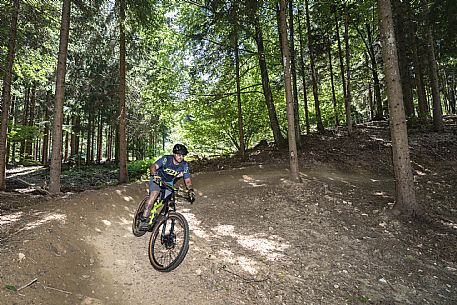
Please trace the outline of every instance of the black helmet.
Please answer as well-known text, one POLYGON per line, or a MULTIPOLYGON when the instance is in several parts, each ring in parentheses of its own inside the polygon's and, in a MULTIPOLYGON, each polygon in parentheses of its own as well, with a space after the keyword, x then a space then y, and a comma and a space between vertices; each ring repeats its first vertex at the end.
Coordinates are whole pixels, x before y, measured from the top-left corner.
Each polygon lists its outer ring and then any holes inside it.
POLYGON ((173 153, 176 154, 186 155, 188 154, 188 150, 187 150, 186 146, 185 146, 182 144, 175 144, 173 148, 173 153))

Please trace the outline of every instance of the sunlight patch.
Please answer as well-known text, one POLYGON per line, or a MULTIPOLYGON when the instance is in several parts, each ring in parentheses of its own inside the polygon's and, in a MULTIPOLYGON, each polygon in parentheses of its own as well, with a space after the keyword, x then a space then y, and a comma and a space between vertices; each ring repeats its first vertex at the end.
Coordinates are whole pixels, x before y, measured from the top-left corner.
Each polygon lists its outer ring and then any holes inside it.
POLYGON ((425 176, 426 174, 426 173, 416 169, 415 172, 418 176, 425 176))
POLYGON ((130 196, 125 196, 123 197, 124 201, 130 202, 135 200, 130 196))
POLYGON ((32 167, 26 167, 28 168, 20 167, 14 169, 8 170, 7 171, 7 178, 9 179, 14 177, 27 175, 32 173, 37 172, 45 168, 42 166, 34 166, 32 167))
POLYGON ((23 212, 17 212, 12 214, 1 216, 0 217, 0 226, 7 225, 9 225, 18 221, 20 221, 19 220, 23 214, 23 212))
POLYGON ((243 175, 242 178, 243 179, 242 181, 254 187, 266 186, 265 185, 267 184, 261 183, 263 184, 259 184, 260 180, 257 180, 247 175, 243 175))
POLYGON ((241 267, 244 270, 253 275, 256 274, 257 274, 257 269, 253 266, 256 264, 255 261, 252 260, 243 256, 242 256, 238 258, 238 263, 241 267))
POLYGON ((106 226, 110 226, 111 224, 111 222, 107 220, 102 220, 102 221, 106 226))
POLYGON ((279 252, 285 252, 285 250, 291 246, 288 244, 279 242, 271 239, 278 239, 278 237, 273 235, 268 239, 260 236, 258 236, 262 234, 250 235, 243 235, 235 234, 234 225, 219 225, 214 230, 219 234, 225 236, 230 236, 237 239, 237 242, 242 246, 253 251, 258 252, 269 260, 275 260, 285 255, 279 252))
POLYGON ((379 196, 387 197, 388 195, 384 192, 374 192, 374 195, 379 196))
POLYGON ((254 260, 247 258, 243 256, 235 257, 234 253, 231 251, 227 249, 222 249, 218 251, 218 255, 221 256, 224 261, 230 264, 237 264, 245 271, 253 275, 257 274, 257 270, 255 267, 256 263, 254 260))
POLYGON ((37 228, 37 227, 46 223, 55 220, 63 221, 64 223, 67 217, 65 214, 52 214, 47 216, 42 219, 38 220, 34 222, 28 223, 26 227, 25 226, 25 230, 29 230, 37 228))
POLYGON ((457 229, 457 224, 449 221, 450 222, 447 222, 443 220, 441 220, 441 223, 444 225, 454 229, 457 229))
POLYGON ((209 234, 207 233, 198 226, 202 223, 195 217, 195 215, 191 213, 181 212, 183 215, 187 220, 189 224, 189 227, 192 228, 192 232, 198 237, 206 239, 209 239, 209 234))
POLYGON ((120 218, 121 224, 130 224, 131 220, 129 220, 123 217, 120 218))

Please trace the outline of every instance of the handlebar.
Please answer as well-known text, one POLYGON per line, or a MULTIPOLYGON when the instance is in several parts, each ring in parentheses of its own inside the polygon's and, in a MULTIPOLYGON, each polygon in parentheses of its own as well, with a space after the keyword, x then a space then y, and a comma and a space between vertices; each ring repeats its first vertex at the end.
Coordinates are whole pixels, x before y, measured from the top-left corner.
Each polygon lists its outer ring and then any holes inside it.
POLYGON ((190 202, 192 204, 195 200, 195 196, 192 191, 191 193, 189 190, 184 190, 181 188, 177 188, 173 186, 173 185, 162 180, 163 179, 159 176, 153 176, 153 182, 160 186, 165 188, 171 191, 176 193, 178 197, 180 197, 184 198, 190 202), (185 193, 185 195, 179 194, 180 191, 185 193))

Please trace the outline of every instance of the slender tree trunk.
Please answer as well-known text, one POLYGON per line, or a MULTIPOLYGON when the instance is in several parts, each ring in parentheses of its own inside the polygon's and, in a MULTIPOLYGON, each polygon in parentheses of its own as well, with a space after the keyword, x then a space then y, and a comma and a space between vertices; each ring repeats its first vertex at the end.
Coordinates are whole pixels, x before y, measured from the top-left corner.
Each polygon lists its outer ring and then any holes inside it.
MULTIPOLYGON (((240 71, 239 54, 238 37, 236 37, 235 40, 235 59, 236 81, 236 88, 237 96, 236 94, 237 105, 238 119, 239 141, 240 144, 239 149, 239 155, 242 157, 246 156, 245 155, 245 144, 244 133, 243 116, 241 99, 240 78, 240 71)), ((234 34, 237 36, 238 34, 239 33, 234 34)))
POLYGON ((434 44, 430 20, 429 11, 427 0, 422 0, 422 4, 423 8, 426 18, 426 34, 428 54, 429 68, 431 83, 432 94, 433 104, 433 123, 435 131, 443 131, 444 127, 442 116, 442 109, 440 99, 438 68, 434 48, 434 44))
MULTIPOLYGON (((68 161, 69 153, 69 132, 67 131, 65 131, 65 136, 64 145, 65 149, 64 156, 64 161, 66 162, 68 161)), ((67 116, 66 121, 66 122, 67 127, 70 123, 70 116, 67 116)))
POLYGON ((43 135, 44 133, 43 139, 42 152, 42 156, 41 160, 43 165, 46 166, 48 165, 48 161, 49 155, 48 157, 49 143, 49 137, 50 127, 49 129, 50 124, 49 121, 50 117, 49 112, 50 92, 48 91, 47 91, 46 96, 46 101, 44 107, 44 119, 45 121, 43 135))
POLYGON ((416 199, 413 177, 409 153, 408 138, 400 76, 394 31, 391 5, 389 0, 378 0, 379 18, 382 46, 382 51, 386 80, 390 119, 390 125, 392 144, 392 152, 394 169, 396 184, 396 201, 393 211, 397 214, 404 214, 412 216, 420 212, 416 199))
POLYGON ((111 161, 112 159, 112 152, 113 134, 113 130, 114 130, 112 126, 110 124, 109 131, 109 136, 107 146, 108 144, 107 153, 107 161, 111 161))
MULTIPOLYGON (((49 141, 49 126, 47 122, 45 125, 43 141, 42 152, 42 158, 41 158, 43 166, 47 166, 48 164, 48 159, 49 141)), ((45 110, 48 112, 46 114, 49 120, 49 110, 45 110)))
POLYGON ((381 94, 380 83, 378 73, 378 67, 375 54, 373 42, 372 33, 370 25, 366 22, 366 27, 368 36, 369 52, 371 63, 372 74, 373 80, 373 88, 375 96, 375 101, 376 109, 375 120, 381 120, 384 118, 383 111, 383 107, 381 94))
POLYGON ((344 65, 342 48, 341 44, 340 33, 338 15, 336 11, 335 13, 335 17, 336 31, 338 50, 338 55, 340 67, 340 73, 342 82, 344 103, 346 103, 347 97, 347 89, 345 71, 344 65))
MULTIPOLYGON (((11 100, 11 104, 10 111, 9 120, 13 125, 15 124, 16 104, 17 98, 15 95, 11 100)), ((6 164, 8 164, 9 157, 10 155, 12 156, 11 161, 14 165, 15 161, 15 158, 14 160, 15 155, 15 151, 14 153, 15 147, 15 142, 13 143, 12 148, 13 149, 12 154, 10 154, 11 150, 11 142, 9 141, 7 141, 6 153, 5 155, 6 159, 6 164)))
POLYGON ((71 130, 72 130, 70 138, 70 155, 73 159, 74 158, 76 151, 76 132, 75 128, 76 122, 76 116, 73 114, 71 118, 71 122, 72 126, 71 130))
POLYGON ((92 118, 91 134, 90 145, 90 164, 93 164, 95 160, 95 131, 97 124, 97 117, 95 114, 92 118))
POLYGON ((306 134, 310 134, 309 112, 308 109, 307 91, 307 87, 305 69, 304 45, 304 41, 302 32, 301 19, 302 13, 299 7, 298 12, 298 23, 299 31, 298 29, 299 34, 300 50, 300 64, 302 83, 303 88, 303 92, 304 108, 305 118, 306 134))
POLYGON ((119 73, 119 140, 119 183, 124 183, 128 182, 127 157, 126 123, 126 107, 125 103, 126 85, 126 74, 125 67, 126 63, 125 34, 125 7, 124 0, 119 0, 120 20, 120 46, 119 73))
POLYGON ((331 82, 332 98, 334 114, 335 122, 335 126, 339 126, 339 119, 337 105, 335 90, 334 81, 333 69, 332 58, 332 53, 330 39, 329 41, 328 52, 329 60, 330 76, 331 82))
POLYGON ((294 31, 293 0, 288 0, 289 10, 289 38, 290 48, 291 66, 292 86, 293 90, 294 110, 294 115, 296 138, 297 145, 299 148, 302 146, 301 141, 300 121, 298 107, 298 97, 297 80, 296 65, 295 46, 294 31))
MULTIPOLYGON (((36 94, 36 85, 34 84, 31 89, 29 105, 28 117, 27 122, 27 126, 31 127, 34 125, 35 115, 36 94)), ((33 159, 33 139, 28 139, 26 143, 25 152, 25 153, 29 159, 33 159)))
POLYGON ((100 164, 102 159, 102 152, 103 134, 103 124, 102 115, 100 111, 99 114, 98 126, 97 139, 97 163, 100 164))
POLYGON ((313 42, 312 37, 310 20, 309 11, 309 1, 305 0, 305 9, 307 29, 308 43, 309 50, 310 56, 310 62, 312 82, 313 89, 313 93, 315 108, 316 115, 317 129, 319 133, 324 133, 324 128, 321 117, 320 106, 318 95, 317 72, 315 66, 314 58, 315 58, 313 50, 313 42))
MULTIPOLYGON (((373 120, 374 116, 374 108, 373 97, 372 84, 371 79, 370 82, 368 84, 368 94, 370 113, 370 120, 373 120)), ((370 71, 371 70, 370 65, 369 56, 367 52, 364 52, 364 53, 366 64, 366 65, 370 71)))
POLYGON ((81 126, 81 122, 80 115, 77 115, 75 121, 75 150, 76 158, 78 165, 80 162, 80 153, 81 149, 80 148, 80 138, 81 126))
MULTIPOLYGON (((414 62, 414 68, 415 80, 417 89, 418 103, 418 117, 422 120, 426 120, 429 115, 428 110, 428 106, 426 90, 425 91, 423 72, 422 66, 418 51, 418 40, 415 34, 412 38, 413 44, 412 46, 414 62)), ((415 29, 413 33, 416 33, 415 29)))
MULTIPOLYGON (((30 88, 27 84, 25 87, 24 104, 22 123, 23 126, 28 126, 29 115, 30 107, 30 92, 31 92, 30 88)), ((26 151, 27 140, 23 139, 22 139, 20 144, 20 158, 22 161, 28 158, 26 151)))
POLYGON ((409 118, 415 116, 414 111, 413 101, 411 80, 411 76, 409 70, 409 59, 407 55, 407 49, 409 46, 407 42, 407 30, 409 26, 407 22, 407 11, 404 3, 399 0, 392 0, 392 5, 394 13, 394 24, 399 60, 399 64, 402 86, 406 117, 409 118))
POLYGON ((66 64, 68 47, 70 18, 70 8, 71 4, 70 0, 63 0, 62 15, 60 34, 60 39, 58 61, 57 66, 56 87, 55 98, 54 121, 52 139, 52 154, 50 168, 50 180, 49 189, 50 193, 60 193, 60 179, 62 155, 62 134, 63 112, 65 85, 66 64))
POLYGON ((17 35, 17 26, 20 2, 19 0, 14 0, 13 3, 13 10, 12 10, 10 27, 8 49, 5 72, 3 81, 2 96, 2 115, 0 135, 0 190, 6 190, 6 162, 8 157, 6 149, 7 145, 8 123, 10 107, 11 97, 12 73, 12 69, 14 61, 17 35))
POLYGON ((264 94, 269 116, 270 124, 273 134, 274 139, 277 146, 280 147, 285 144, 285 139, 281 133, 279 124, 274 103, 272 95, 268 73, 267 66, 265 58, 265 52, 263 42, 263 36, 262 32, 259 18, 258 13, 258 7, 256 7, 255 18, 255 29, 256 33, 255 36, 259 58, 259 66, 261 71, 262 85, 264 94))
POLYGON ((92 127, 93 121, 92 112, 93 111, 89 110, 88 119, 87 130, 86 147, 87 145, 86 154, 86 163, 87 165, 91 164, 91 149, 92 147, 91 142, 92 136, 91 138, 92 131, 92 127))
POLYGON ((285 82, 285 91, 287 108, 288 126, 289 155, 290 159, 290 168, 292 181, 300 181, 298 166, 297 144, 296 143, 294 126, 294 109, 292 92, 291 71, 289 45, 287 37, 286 9, 286 0, 279 0, 279 15, 281 39, 281 43, 283 51, 284 76, 285 82))
POLYGON ((344 36, 345 42, 345 46, 346 50, 345 51, 347 75, 346 84, 346 97, 345 101, 346 115, 346 120, 348 129, 348 133, 351 134, 352 132, 352 124, 351 103, 352 105, 351 96, 351 88, 350 84, 351 76, 350 54, 349 39, 349 14, 347 6, 347 2, 344 5, 345 22, 344 23, 345 27, 344 36))

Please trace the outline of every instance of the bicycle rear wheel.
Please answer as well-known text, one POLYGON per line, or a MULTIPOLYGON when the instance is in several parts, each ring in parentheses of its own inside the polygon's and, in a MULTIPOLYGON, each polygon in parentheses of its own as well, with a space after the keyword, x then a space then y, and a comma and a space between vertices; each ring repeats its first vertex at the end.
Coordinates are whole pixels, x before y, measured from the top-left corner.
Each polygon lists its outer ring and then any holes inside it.
POLYGON ((140 217, 143 213, 145 207, 147 203, 148 197, 147 195, 140 203, 134 216, 134 217, 132 225, 132 233, 137 237, 139 237, 145 234, 146 232, 147 231, 142 231, 138 229, 140 221, 140 217))
POLYGON ((151 264, 157 270, 163 272, 169 272, 175 269, 184 259, 188 251, 189 245, 189 227, 187 221, 183 215, 175 212, 170 212, 168 217, 160 219, 153 229, 150 239, 148 251, 151 264))

